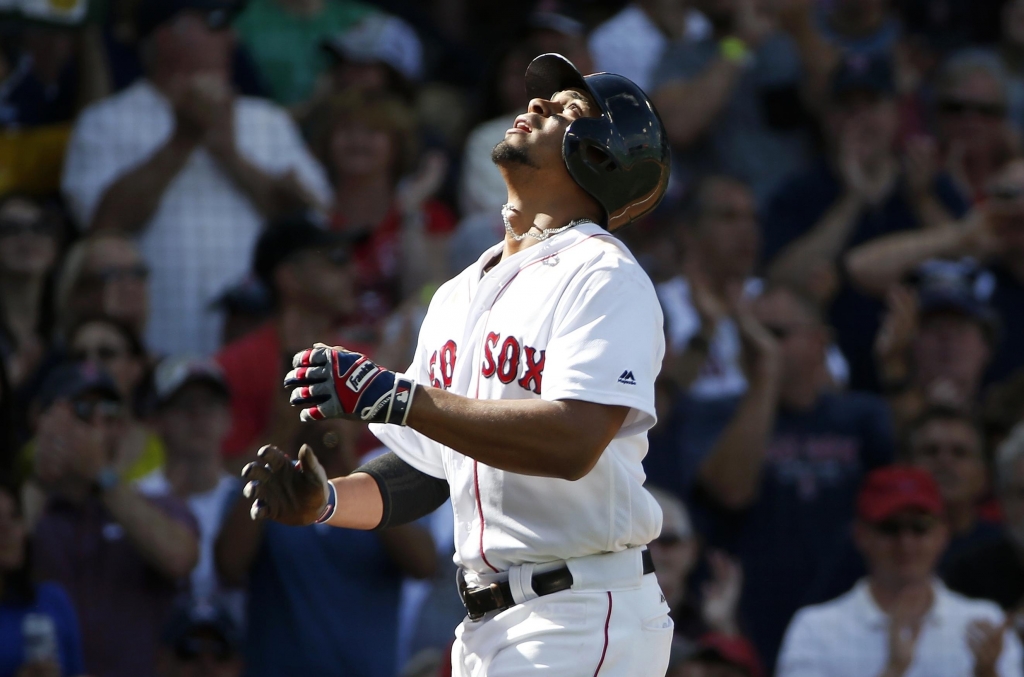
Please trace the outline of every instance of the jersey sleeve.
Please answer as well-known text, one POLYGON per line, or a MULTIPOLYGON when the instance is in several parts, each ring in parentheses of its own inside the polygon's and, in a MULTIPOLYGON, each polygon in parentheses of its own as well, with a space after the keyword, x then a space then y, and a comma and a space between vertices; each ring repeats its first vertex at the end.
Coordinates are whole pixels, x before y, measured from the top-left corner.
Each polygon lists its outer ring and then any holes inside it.
POLYGON ((602 404, 625 406, 631 409, 619 433, 619 437, 635 435, 652 427, 656 421, 654 383, 660 369, 665 347, 662 312, 654 288, 642 272, 619 267, 595 271, 586 276, 580 285, 567 290, 569 297, 556 312, 545 356, 542 398, 548 400, 574 399, 602 404))
MULTIPOLYGON (((387 424, 370 424, 369 429, 386 447, 415 469, 438 479, 446 479, 440 444, 407 427, 387 424)), ((404 375, 420 384, 429 385, 430 379, 426 369, 426 362, 423 358, 424 351, 422 345, 418 345, 413 361, 404 375)))

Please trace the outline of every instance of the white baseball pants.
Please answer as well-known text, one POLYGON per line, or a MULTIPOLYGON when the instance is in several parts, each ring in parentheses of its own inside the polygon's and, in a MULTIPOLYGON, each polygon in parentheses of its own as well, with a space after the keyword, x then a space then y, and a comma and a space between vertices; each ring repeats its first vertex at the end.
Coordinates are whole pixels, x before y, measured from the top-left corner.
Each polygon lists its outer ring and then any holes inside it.
MULTIPOLYGON (((561 677, 663 677, 667 670, 673 630, 668 607, 654 574, 643 575, 639 549, 567 561, 574 580, 572 589, 540 597, 534 595, 529 585, 530 567, 526 564, 526 576, 514 566, 508 574, 515 582, 512 589, 527 598, 515 606, 475 621, 467 619, 458 627, 452 651, 453 677, 524 677, 545 674, 561 677)), ((491 577, 480 581, 487 584, 496 578, 491 577)))

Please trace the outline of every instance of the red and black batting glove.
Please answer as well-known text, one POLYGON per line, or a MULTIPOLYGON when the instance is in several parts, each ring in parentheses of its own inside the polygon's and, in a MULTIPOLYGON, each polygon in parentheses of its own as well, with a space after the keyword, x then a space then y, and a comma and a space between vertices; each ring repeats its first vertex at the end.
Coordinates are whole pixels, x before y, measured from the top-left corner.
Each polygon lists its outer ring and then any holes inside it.
POLYGON ((301 408, 300 419, 305 422, 334 418, 342 418, 370 423, 382 423, 405 425, 416 386, 415 382, 379 366, 364 355, 337 347, 315 344, 314 348, 302 351, 293 358, 293 370, 286 375, 284 383, 286 388, 292 388, 290 403, 301 408))

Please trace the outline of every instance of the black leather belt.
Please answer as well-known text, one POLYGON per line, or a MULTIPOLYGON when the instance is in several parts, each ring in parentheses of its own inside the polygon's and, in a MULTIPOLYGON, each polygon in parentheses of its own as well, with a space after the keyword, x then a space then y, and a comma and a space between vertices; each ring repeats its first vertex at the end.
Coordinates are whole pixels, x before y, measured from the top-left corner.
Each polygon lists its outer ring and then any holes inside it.
MULTIPOLYGON (((504 610, 516 605, 508 581, 495 582, 487 586, 471 588, 466 584, 463 570, 459 568, 457 578, 459 594, 471 620, 477 620, 490 612, 504 610)), ((574 581, 567 565, 554 570, 533 575, 531 581, 534 592, 540 597, 569 589, 574 581)), ((642 568, 644 576, 656 571, 649 549, 642 552, 642 568)))

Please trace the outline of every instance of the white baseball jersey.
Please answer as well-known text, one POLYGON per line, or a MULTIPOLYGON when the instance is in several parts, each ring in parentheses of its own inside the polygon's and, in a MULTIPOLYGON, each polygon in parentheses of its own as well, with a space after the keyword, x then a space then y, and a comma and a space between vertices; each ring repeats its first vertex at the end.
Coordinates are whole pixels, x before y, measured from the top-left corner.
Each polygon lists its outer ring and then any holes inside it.
POLYGON ((645 545, 660 533, 662 511, 643 485, 645 477, 641 462, 647 451, 646 431, 655 423, 654 384, 664 353, 662 314, 653 284, 625 246, 596 224, 585 223, 509 257, 484 275, 483 267, 501 253, 502 243, 490 248, 479 260, 436 292, 423 322, 414 360, 406 375, 420 383, 478 399, 572 399, 631 408, 622 427, 591 472, 577 481, 522 475, 489 467, 404 427, 375 424, 370 429, 387 446, 416 469, 449 482, 455 517, 456 563, 480 575, 507 570, 511 565, 561 560, 645 545))

